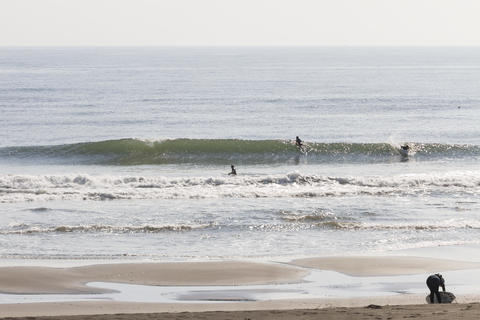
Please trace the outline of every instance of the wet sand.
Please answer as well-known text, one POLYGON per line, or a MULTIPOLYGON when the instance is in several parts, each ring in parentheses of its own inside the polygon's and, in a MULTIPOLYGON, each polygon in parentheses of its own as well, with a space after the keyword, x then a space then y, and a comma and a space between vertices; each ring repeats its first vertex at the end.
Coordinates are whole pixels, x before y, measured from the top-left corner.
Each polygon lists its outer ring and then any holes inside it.
POLYGON ((308 274, 307 270, 285 265, 277 264, 225 261, 226 262, 164 263, 138 263, 116 264, 102 264, 68 268, 30 267, 0 267, 0 292, 18 294, 58 293, 62 294, 93 293, 110 292, 106 290, 85 286, 89 282, 109 282, 163 286, 169 286, 234 285, 271 284, 297 282, 308 274))
POLYGON ((442 259, 427 258, 419 257, 389 256, 382 257, 325 257, 301 259, 293 260, 290 264, 299 266, 324 270, 331 270, 354 276, 376 276, 403 275, 427 273, 435 273, 443 271, 448 271, 480 268, 480 263, 442 259))
MULTIPOLYGON (((20 294, 56 293, 106 293, 106 289, 90 287, 84 284, 91 281, 168 286, 234 285, 300 283, 309 272, 310 268, 335 271, 356 275, 395 275, 479 268, 479 263, 411 257, 332 257, 294 260, 288 265, 281 263, 261 263, 228 261, 222 262, 106 264, 64 268, 36 267, 0 267, 0 289, 1 293, 20 294), (438 266, 442 266, 442 270, 437 270, 438 266)), ((404 294, 379 297, 368 297, 337 299, 302 299, 207 303, 155 303, 104 301, 82 301, 0 304, 0 317, 34 317, 38 320, 42 316, 76 319, 267 319, 402 319, 407 318, 430 319, 458 319, 460 315, 464 319, 478 319, 480 314, 479 295, 457 296, 457 303, 450 305, 426 305, 424 295, 404 294)))
MULTIPOLYGON (((28 309, 32 308, 39 314, 49 313, 54 315, 46 316, 34 316, 34 319, 100 320, 146 319, 210 319, 214 320, 227 319, 235 320, 256 319, 300 319, 304 320, 313 319, 416 319, 434 319, 439 320, 464 319, 469 320, 480 319, 480 303, 473 303, 430 305, 425 304, 405 305, 377 305, 373 304, 354 307, 332 307, 318 306, 314 308, 302 308, 303 302, 293 306, 287 302, 282 306, 263 303, 264 306, 272 306, 272 309, 261 308, 252 310, 248 309, 258 307, 247 304, 242 307, 247 310, 224 311, 225 306, 219 310, 209 311, 203 311, 201 306, 190 306, 190 311, 179 311, 171 306, 174 310, 168 311, 169 306, 156 307, 141 304, 115 303, 85 303, 82 307, 78 303, 68 306, 64 303, 44 304, 40 307, 31 305, 25 306, 25 314, 28 309), (163 309, 163 311, 158 311, 154 309, 163 309)), ((32 316, 23 315, 15 318, 20 319, 31 320, 32 316)))

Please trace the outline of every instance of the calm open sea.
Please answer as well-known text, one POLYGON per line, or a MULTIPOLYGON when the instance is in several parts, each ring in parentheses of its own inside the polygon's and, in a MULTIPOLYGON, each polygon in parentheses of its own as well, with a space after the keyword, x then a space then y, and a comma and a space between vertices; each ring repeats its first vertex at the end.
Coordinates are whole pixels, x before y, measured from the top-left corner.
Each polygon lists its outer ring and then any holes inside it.
POLYGON ((140 259, 171 260, 284 257, 396 253, 406 249, 476 246, 480 243, 480 48, 0 48, 0 244, 0 259, 140 259), (405 142, 411 146, 410 155, 402 155, 398 148, 405 142), (306 145, 301 151, 292 142, 299 135, 306 145), (231 163, 236 166, 238 176, 227 176, 231 163))

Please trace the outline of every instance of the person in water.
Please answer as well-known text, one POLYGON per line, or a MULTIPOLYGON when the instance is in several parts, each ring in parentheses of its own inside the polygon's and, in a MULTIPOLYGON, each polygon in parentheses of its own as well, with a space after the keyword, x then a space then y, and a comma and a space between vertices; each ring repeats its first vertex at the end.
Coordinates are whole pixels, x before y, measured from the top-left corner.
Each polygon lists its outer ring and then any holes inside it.
POLYGON ((231 172, 227 175, 237 175, 236 170, 234 166, 235 165, 231 165, 231 172))
POLYGON ((296 137, 296 146, 300 148, 303 146, 302 141, 297 135, 296 137))
POLYGON ((408 144, 405 144, 401 146, 401 149, 408 152, 410 148, 408 144))
POLYGON ((445 293, 445 282, 441 274, 435 274, 429 276, 426 281, 427 287, 429 288, 430 292, 430 302, 434 304, 434 293, 437 297, 438 303, 441 303, 441 297, 439 291, 439 289, 440 285, 445 293))

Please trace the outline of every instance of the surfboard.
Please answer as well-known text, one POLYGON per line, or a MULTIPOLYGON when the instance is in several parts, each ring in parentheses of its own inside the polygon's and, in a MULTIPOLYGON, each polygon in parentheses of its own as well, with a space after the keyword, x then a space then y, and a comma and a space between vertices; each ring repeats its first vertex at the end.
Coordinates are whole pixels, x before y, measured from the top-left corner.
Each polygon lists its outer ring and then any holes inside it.
POLYGON ((406 149, 399 148, 398 151, 399 152, 401 156, 406 157, 410 156, 409 155, 409 150, 404 150, 406 149))
MULTIPOLYGON (((440 291, 441 301, 442 299, 442 304, 445 303, 452 303, 456 298, 454 294, 450 292, 444 292, 440 291)), ((431 303, 430 300, 430 294, 426 296, 426 301, 429 305, 431 303)), ((434 295, 434 303, 438 303, 438 301, 436 295, 434 295)))
POLYGON ((298 151, 299 151, 303 154, 307 154, 309 150, 308 145, 307 146, 304 142, 301 146, 297 145, 295 140, 291 140, 293 141, 291 143, 297 147, 298 151))

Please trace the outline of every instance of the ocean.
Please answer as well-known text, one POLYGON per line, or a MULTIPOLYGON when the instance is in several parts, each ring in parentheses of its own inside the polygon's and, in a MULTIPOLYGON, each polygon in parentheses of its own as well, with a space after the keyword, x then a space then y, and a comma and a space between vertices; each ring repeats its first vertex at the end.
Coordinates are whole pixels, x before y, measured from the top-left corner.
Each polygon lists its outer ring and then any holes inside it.
POLYGON ((440 251, 444 257, 458 248, 480 245, 480 213, 480 48, 291 48, 287 47, 71 48, 24 48, 0 48, 0 258, 8 261, 70 259, 182 261, 220 259, 289 259, 298 257, 403 254, 409 250, 440 251), (401 155, 400 146, 406 143, 410 146, 409 156, 401 155), (305 142, 301 150, 293 144, 297 135, 305 142), (238 175, 228 176, 232 163, 238 175))

